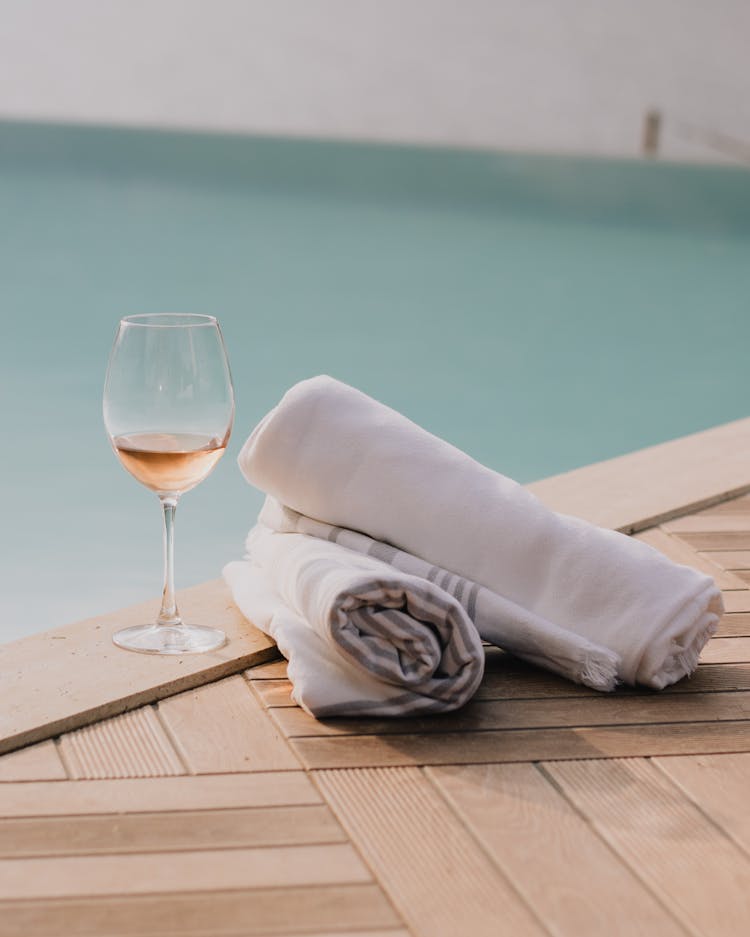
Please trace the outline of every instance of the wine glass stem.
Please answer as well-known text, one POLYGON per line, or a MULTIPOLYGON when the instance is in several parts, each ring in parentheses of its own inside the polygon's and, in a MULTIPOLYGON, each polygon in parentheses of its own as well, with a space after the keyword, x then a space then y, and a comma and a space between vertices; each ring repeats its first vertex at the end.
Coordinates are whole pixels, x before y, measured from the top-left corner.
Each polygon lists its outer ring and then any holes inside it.
POLYGON ((176 605, 174 582, 174 519, 178 498, 163 496, 160 500, 163 508, 164 526, 163 544, 164 548, 164 586, 161 609, 157 619, 157 625, 172 626, 181 625, 182 621, 176 605))

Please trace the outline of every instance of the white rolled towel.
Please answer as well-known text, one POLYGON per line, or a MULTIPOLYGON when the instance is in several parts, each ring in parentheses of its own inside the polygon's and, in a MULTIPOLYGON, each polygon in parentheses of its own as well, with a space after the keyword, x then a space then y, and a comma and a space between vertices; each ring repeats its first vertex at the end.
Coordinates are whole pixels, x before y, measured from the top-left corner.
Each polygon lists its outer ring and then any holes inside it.
POLYGON ((322 375, 295 385, 253 431, 239 455, 239 465, 247 480, 302 515, 364 533, 482 585, 530 613, 615 653, 619 659, 618 676, 623 682, 662 688, 694 670, 704 643, 713 634, 723 610, 721 595, 710 577, 674 563, 644 543, 552 511, 514 481, 487 468, 393 410, 353 388, 322 375))
POLYGON ((258 524, 247 537, 247 560, 228 564, 223 572, 239 608, 249 619, 274 638, 287 659, 296 702, 318 717, 355 714, 400 715, 449 711, 465 704, 473 696, 483 676, 484 656, 481 640, 463 608, 452 596, 426 580, 400 572, 376 558, 359 555, 335 543, 300 534, 278 533, 258 524))

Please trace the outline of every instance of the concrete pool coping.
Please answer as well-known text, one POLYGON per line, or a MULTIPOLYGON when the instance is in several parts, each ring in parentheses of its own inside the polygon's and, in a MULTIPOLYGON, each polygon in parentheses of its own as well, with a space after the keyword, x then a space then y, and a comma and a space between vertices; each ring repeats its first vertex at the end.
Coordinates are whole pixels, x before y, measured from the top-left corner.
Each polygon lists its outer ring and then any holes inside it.
MULTIPOLYGON (((153 619, 158 605, 156 601, 127 608, 12 642, 0 650, 0 663, 10 705, 0 713, 0 755, 239 672, 277 656, 274 643, 242 618, 223 583, 215 580, 184 591, 179 597, 185 616, 223 628, 229 635, 228 645, 213 654, 178 658, 129 655, 114 648, 110 634, 120 627, 153 619)), ((750 492, 750 417, 536 482, 527 487, 550 507, 630 534, 683 514, 750 492)))

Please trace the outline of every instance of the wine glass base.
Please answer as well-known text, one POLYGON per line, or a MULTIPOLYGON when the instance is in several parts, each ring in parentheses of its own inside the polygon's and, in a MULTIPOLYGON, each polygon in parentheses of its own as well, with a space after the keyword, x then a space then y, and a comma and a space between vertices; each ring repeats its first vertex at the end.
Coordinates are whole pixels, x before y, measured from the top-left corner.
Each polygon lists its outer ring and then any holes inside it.
POLYGON ((172 626, 152 624, 133 626, 115 632, 112 639, 115 645, 124 649, 148 654, 178 655, 202 653, 218 649, 227 643, 227 637, 223 631, 205 626, 182 624, 172 626))

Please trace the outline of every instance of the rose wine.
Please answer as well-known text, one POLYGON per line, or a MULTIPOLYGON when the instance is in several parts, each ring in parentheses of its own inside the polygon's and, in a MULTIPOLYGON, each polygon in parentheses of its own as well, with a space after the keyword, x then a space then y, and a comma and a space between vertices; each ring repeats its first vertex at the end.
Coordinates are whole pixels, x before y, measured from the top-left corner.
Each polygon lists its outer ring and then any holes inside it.
POLYGON ((205 435, 195 434, 136 433, 113 437, 112 441, 116 452, 124 467, 141 483, 158 494, 181 494, 193 488, 208 475, 225 451, 226 441, 205 435))

